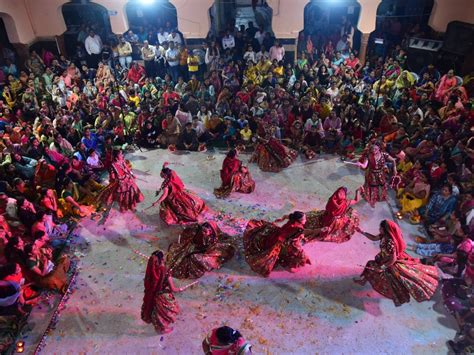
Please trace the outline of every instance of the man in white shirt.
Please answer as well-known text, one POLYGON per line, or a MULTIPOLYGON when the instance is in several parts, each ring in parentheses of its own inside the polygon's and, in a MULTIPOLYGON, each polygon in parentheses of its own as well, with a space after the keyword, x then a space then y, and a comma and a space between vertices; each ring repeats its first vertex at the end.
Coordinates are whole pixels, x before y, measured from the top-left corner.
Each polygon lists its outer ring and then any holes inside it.
POLYGON ((258 31, 255 34, 254 38, 256 39, 260 46, 262 46, 265 35, 265 30, 264 32, 263 27, 260 27, 258 31))
POLYGON ((227 31, 225 36, 222 39, 222 46, 224 50, 229 49, 233 49, 235 46, 235 39, 233 35, 231 35, 229 31, 227 31))
POLYGON ((126 41, 124 37, 121 37, 118 44, 117 48, 119 60, 120 65, 125 69, 129 68, 132 61, 132 47, 130 43, 126 41))
POLYGON ((176 46, 180 44, 182 44, 182 40, 180 35, 179 35, 175 29, 174 28, 168 36, 168 42, 173 42, 175 45, 176 46))
POLYGON ((168 66, 170 76, 171 76, 174 83, 177 83, 177 81, 179 73, 179 52, 177 48, 175 48, 175 43, 171 41, 170 43, 169 41, 169 48, 166 52, 166 61, 168 62, 169 68, 168 66))
POLYGON ((141 52, 142 58, 144 61, 144 65, 146 73, 148 77, 154 77, 156 73, 155 66, 156 52, 156 48, 153 46, 149 45, 148 41, 146 40, 145 39, 143 47, 141 48, 141 52))
POLYGON ((160 27, 158 32, 157 35, 158 43, 161 45, 163 45, 163 43, 168 41, 169 33, 164 31, 163 27, 160 27))
POLYGON ((101 58, 101 54, 103 46, 102 41, 99 35, 95 34, 93 30, 89 31, 89 36, 85 39, 85 43, 84 43, 86 51, 88 55, 86 61, 87 59, 88 66, 96 69, 101 58))

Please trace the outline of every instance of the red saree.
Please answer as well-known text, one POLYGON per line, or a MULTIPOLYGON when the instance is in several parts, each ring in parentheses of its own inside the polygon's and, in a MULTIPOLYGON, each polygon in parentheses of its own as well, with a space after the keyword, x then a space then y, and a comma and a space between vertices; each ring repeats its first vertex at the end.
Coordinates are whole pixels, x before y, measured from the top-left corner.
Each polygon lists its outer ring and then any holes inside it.
POLYGON ((295 268, 304 266, 309 260, 304 251, 301 243, 304 236, 304 227, 301 223, 295 222, 287 222, 282 228, 273 223, 262 220, 250 220, 244 233, 243 240, 245 259, 253 271, 267 277, 278 264, 287 268, 295 268))
POLYGON ((298 152, 285 146, 276 139, 272 137, 268 141, 260 142, 257 146, 254 153, 249 161, 257 163, 262 171, 271 172, 278 172, 292 164, 296 160, 298 152))
POLYGON ((171 272, 172 276, 181 279, 189 278, 194 279, 201 277, 206 272, 221 268, 222 264, 231 259, 235 253, 235 248, 233 244, 214 222, 207 222, 213 232, 209 235, 205 235, 202 231, 201 226, 197 225, 185 229, 181 235, 181 242, 171 244, 167 253, 166 262, 171 272))
POLYGON ((160 211, 159 213, 162 220, 168 225, 175 224, 180 224, 192 222, 197 222, 199 214, 205 210, 206 206, 203 200, 193 193, 185 190, 183 182, 181 180, 173 170, 170 179, 164 182, 164 187, 168 187, 168 196, 160 203, 160 211))
POLYGON ((305 227, 310 230, 315 229, 328 228, 327 232, 322 232, 318 234, 309 234, 305 236, 308 241, 316 240, 319 241, 340 243, 349 241, 352 236, 355 232, 359 225, 359 218, 356 211, 349 207, 349 203, 347 199, 347 190, 343 187, 339 187, 328 200, 325 210, 319 211, 312 211, 306 214, 307 220, 305 227))
POLYGON ((179 307, 170 288, 168 280, 168 273, 165 266, 159 264, 158 258, 153 254, 148 261, 144 283, 144 297, 141 312, 141 319, 146 323, 152 323, 159 334, 168 328, 169 324, 174 323, 179 312, 179 307))
POLYGON ((53 165, 51 165, 44 161, 37 163, 35 168, 34 181, 35 186, 47 187, 48 188, 55 188, 56 176, 57 172, 53 165))
POLYGON ((144 197, 140 190, 136 184, 133 175, 124 159, 119 159, 113 162, 109 171, 109 185, 103 190, 102 190, 98 196, 100 203, 104 205, 111 205, 115 201, 119 204, 121 213, 127 210, 134 210, 139 202, 143 201, 144 197))
POLYGON ((214 189, 214 193, 217 198, 224 198, 229 196, 233 192, 250 193, 254 191, 255 187, 255 183, 251 176, 246 167, 243 167, 241 162, 239 159, 226 157, 224 160, 222 168, 220 172, 222 182, 222 186, 220 188, 214 189))
POLYGON ((399 306, 410 301, 410 296, 419 302, 429 300, 433 295, 436 290, 438 283, 438 272, 435 266, 422 265, 419 260, 412 257, 405 253, 405 249, 406 245, 398 225, 392 221, 387 221, 389 226, 389 236, 382 238, 380 242, 380 252, 374 259, 368 262, 361 276, 368 281, 377 292, 390 299, 394 302, 395 306, 399 306), (385 265, 385 269, 380 268, 385 265))

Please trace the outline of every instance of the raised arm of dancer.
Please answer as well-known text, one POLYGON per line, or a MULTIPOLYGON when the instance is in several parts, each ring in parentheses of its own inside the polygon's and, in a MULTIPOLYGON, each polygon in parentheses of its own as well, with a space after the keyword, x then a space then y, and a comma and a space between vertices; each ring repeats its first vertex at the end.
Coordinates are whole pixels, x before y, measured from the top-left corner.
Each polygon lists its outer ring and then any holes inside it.
POLYGON ((162 194, 159 199, 152 204, 152 206, 154 206, 161 203, 168 195, 169 191, 168 192, 168 187, 165 187, 162 192, 162 194))
POLYGON ((289 215, 285 215, 280 218, 276 219, 273 223, 279 223, 284 221, 288 219, 289 217, 289 215))
POLYGON ((355 195, 355 199, 350 201, 349 206, 351 206, 359 202, 361 198, 361 194, 362 194, 364 190, 363 187, 359 187, 356 191, 355 195))
POLYGON ((197 281, 195 281, 187 285, 180 288, 176 287, 173 280, 171 276, 169 276, 168 279, 169 284, 172 292, 182 292, 186 290, 188 288, 192 286, 197 283, 199 282, 197 281))
POLYGON ((366 237, 370 240, 374 241, 378 241, 380 240, 380 236, 378 235, 373 235, 369 233, 363 231, 359 228, 357 228, 357 232, 358 232, 366 237))
POLYGON ((179 288, 175 286, 174 282, 171 276, 168 277, 168 282, 170 286, 171 291, 174 292, 182 292, 183 290, 183 288, 179 288))
POLYGON ((364 159, 364 161, 362 162, 358 161, 360 162, 357 162, 357 164, 360 168, 365 169, 367 168, 368 164, 368 159, 364 159))

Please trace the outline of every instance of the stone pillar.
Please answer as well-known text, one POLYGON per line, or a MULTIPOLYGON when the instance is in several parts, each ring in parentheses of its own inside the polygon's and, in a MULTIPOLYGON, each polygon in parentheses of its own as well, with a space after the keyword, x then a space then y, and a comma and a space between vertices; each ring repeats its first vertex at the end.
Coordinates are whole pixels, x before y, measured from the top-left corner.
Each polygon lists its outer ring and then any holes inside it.
POLYGON ((197 1, 195 0, 191 1, 185 0, 170 0, 170 3, 176 7, 178 19, 178 29, 186 39, 202 39, 206 37, 210 28, 210 21, 209 10, 215 0, 201 0, 197 1))
POLYGON ((362 66, 364 66, 366 61, 367 52, 368 44, 370 33, 362 33, 361 36, 361 42, 359 54, 359 59, 362 66))
POLYGON ((357 26, 358 29, 364 34, 370 33, 374 31, 376 26, 376 16, 378 7, 382 0, 357 0, 361 6, 359 20, 357 26))
POLYGON ((361 32, 361 44, 359 54, 359 59, 362 65, 364 65, 366 60, 368 44, 370 33, 374 31, 376 26, 376 16, 378 7, 382 0, 358 0, 361 6, 360 14, 358 23, 357 27, 361 32))
POLYGON ((296 39, 299 33, 304 27, 304 8, 310 2, 307 0, 293 0, 289 1, 281 0, 267 0, 268 5, 272 8, 273 12, 272 25, 272 29, 277 39, 296 39))
POLYGON ((129 27, 128 20, 125 7, 128 1, 129 0, 94 0, 91 2, 101 5, 106 8, 109 14, 110 21, 112 32, 115 34, 122 34, 127 31, 128 31, 129 27))
POLYGON ((67 55, 65 44, 64 34, 62 34, 60 35, 55 37, 55 38, 59 52, 63 55, 67 55))

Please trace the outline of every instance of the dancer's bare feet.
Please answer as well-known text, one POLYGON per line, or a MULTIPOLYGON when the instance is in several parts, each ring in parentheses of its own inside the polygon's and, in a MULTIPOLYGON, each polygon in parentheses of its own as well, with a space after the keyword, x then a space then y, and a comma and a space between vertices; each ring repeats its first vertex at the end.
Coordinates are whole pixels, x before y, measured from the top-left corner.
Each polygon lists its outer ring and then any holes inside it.
POLYGON ((161 334, 168 334, 172 332, 173 332, 174 328, 170 327, 172 328, 166 328, 159 333, 161 334))
POLYGON ((361 277, 355 277, 354 279, 353 277, 353 282, 354 282, 362 286, 364 286, 366 284, 367 280, 365 278, 361 277))

